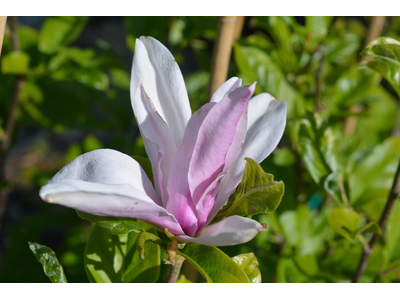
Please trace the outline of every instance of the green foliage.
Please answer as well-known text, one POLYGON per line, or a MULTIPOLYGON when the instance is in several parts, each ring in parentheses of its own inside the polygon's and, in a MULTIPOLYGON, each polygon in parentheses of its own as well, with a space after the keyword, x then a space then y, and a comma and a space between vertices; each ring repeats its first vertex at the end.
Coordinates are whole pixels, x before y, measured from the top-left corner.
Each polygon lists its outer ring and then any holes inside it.
POLYGON ((29 68, 29 64, 30 58, 28 54, 22 51, 14 51, 2 57, 2 67, 1 69, 2 73, 7 74, 19 74, 19 75, 28 73, 29 68))
POLYGON ((245 272, 251 283, 261 283, 261 274, 258 266, 258 262, 256 256, 252 253, 248 253, 246 254, 241 254, 236 256, 232 258, 243 270, 245 272))
POLYGON ((157 244, 149 243, 143 244, 139 247, 140 234, 132 232, 113 236, 98 226, 94 226, 88 240, 85 251, 85 269, 90 282, 106 283, 109 282, 119 283, 123 282, 127 283, 136 282, 156 282, 159 276, 160 270, 160 248, 157 244), (143 255, 145 259, 142 257, 140 247, 144 247, 143 255))
POLYGON ((236 192, 224 207, 220 211, 216 217, 218 219, 227 217, 232 215, 251 216, 256 214, 272 212, 276 210, 280 203, 284 193, 284 185, 282 181, 278 182, 274 181, 273 175, 264 172, 262 168, 253 160, 249 158, 246 158, 245 172, 236 192))
POLYGON ((182 250, 178 250, 180 254, 195 267, 206 280, 209 283, 248 283, 250 281, 242 267, 216 247, 211 247, 192 243, 188 243, 182 250))
POLYGON ((59 262, 54 251, 47 247, 33 242, 29 242, 29 247, 35 256, 38 261, 42 264, 44 273, 48 276, 53 283, 67 283, 67 282, 62 265, 59 262))
POLYGON ((141 233, 144 229, 142 228, 146 228, 149 226, 144 222, 139 220, 126 218, 97 216, 77 211, 78 215, 83 219, 85 219, 91 222, 97 226, 103 229, 108 233, 113 235, 126 234, 132 232, 137 233, 141 233))

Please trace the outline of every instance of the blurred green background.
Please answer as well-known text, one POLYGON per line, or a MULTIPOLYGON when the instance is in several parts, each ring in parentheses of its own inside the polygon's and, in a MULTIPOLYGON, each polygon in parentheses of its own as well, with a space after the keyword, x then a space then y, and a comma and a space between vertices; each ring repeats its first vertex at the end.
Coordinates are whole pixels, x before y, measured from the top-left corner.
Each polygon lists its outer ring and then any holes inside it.
MULTIPOLYGON (((284 136, 276 151, 262 163, 263 169, 285 183, 285 195, 277 212, 255 217, 270 228, 247 244, 220 248, 230 256, 252 251, 256 254, 264 282, 349 282, 355 273, 365 239, 378 230, 376 225, 386 202, 400 156, 399 99, 391 85, 377 73, 366 68, 361 55, 372 29, 370 17, 246 17, 241 35, 235 44, 228 75, 242 77, 245 85, 257 81, 256 93, 267 92, 288 103, 288 124, 284 136)), ((62 167, 80 154, 99 148, 115 149, 132 156, 146 156, 130 103, 129 84, 135 38, 144 35, 152 36, 164 43, 174 55, 184 76, 193 112, 206 103, 213 47, 217 32, 218 17, 20 17, 18 27, 13 27, 13 18, 9 16, 0 64, 0 140, 4 136, 14 97, 19 97, 20 106, 17 110, 15 128, 8 153, 2 153, 4 177, 0 187, 7 197, 0 202, 0 282, 49 282, 28 246, 28 240, 49 246, 54 250, 63 266, 69 282, 87 282, 83 264, 84 247, 91 228, 90 223, 79 218, 74 210, 46 204, 38 197, 38 190, 62 167), (18 82, 22 85, 16 96, 15 87, 18 82)), ((372 254, 362 282, 398 282, 400 278, 400 204, 396 203, 382 238, 372 254)), ((400 17, 385 17, 380 35, 400 39, 400 17)), ((184 267, 185 276, 193 280, 203 280, 189 267, 184 267)))

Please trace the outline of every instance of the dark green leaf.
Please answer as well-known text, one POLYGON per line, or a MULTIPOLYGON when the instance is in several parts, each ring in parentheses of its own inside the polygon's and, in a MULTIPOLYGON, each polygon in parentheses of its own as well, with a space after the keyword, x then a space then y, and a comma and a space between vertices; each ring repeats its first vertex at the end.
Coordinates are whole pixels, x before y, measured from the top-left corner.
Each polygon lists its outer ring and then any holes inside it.
POLYGON ((241 182, 235 194, 221 210, 216 217, 218 219, 224 218, 232 215, 251 216, 256 214, 273 212, 279 205, 282 199, 284 192, 284 183, 281 181, 278 182, 274 181, 273 175, 265 173, 259 164, 250 158, 246 158, 246 162, 245 171, 241 182))
POLYGON ((190 243, 185 245, 184 249, 178 251, 179 253, 198 270, 208 283, 246 283, 250 282, 247 276, 240 266, 237 264, 228 256, 216 247, 211 247, 193 243, 190 243))
POLYGON ((85 219, 104 229, 110 234, 116 235, 121 234, 125 234, 131 232, 140 233, 151 228, 148 224, 144 222, 139 220, 126 218, 112 217, 97 216, 78 211, 77 210, 78 215, 83 219, 85 219))
POLYGON ((29 247, 37 259, 42 265, 45 273, 50 279, 54 283, 67 283, 67 281, 62 266, 59 262, 54 251, 47 247, 36 243, 28 242, 29 247))
POLYGON ((85 251, 85 267, 88 277, 91 282, 120 282, 156 282, 159 276, 160 270, 160 247, 153 243, 147 243, 144 245, 145 253, 145 259, 142 259, 137 245, 139 234, 132 232, 126 234, 114 235, 109 234, 98 226, 94 226, 88 240, 85 251))
POLYGON ((259 268, 257 259, 253 252, 250 253, 238 255, 232 258, 243 270, 245 272, 251 283, 261 283, 261 274, 259 268))

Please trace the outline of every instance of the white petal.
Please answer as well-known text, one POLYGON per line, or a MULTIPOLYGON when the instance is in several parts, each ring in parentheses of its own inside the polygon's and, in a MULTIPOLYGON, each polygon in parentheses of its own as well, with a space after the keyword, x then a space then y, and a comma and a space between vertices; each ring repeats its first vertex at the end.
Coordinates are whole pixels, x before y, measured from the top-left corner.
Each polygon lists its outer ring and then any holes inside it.
POLYGON ((135 112, 135 116, 144 142, 145 148, 151 162, 154 176, 155 187, 162 200, 164 208, 168 200, 167 183, 175 157, 177 149, 172 133, 168 125, 157 110, 154 103, 145 90, 145 88, 142 84, 132 99, 133 108, 135 112))
POLYGON ((158 226, 162 229, 168 228, 173 234, 183 234, 181 227, 172 214, 170 214, 162 207, 153 202, 147 195, 130 185, 124 184, 104 184, 79 180, 65 180, 55 183, 50 183, 43 187, 40 192, 40 196, 47 202, 61 205, 94 215, 133 218, 140 219, 154 224, 158 226))
POLYGON ((216 90, 211 99, 210 102, 218 102, 235 89, 241 86, 243 80, 236 77, 232 77, 223 84, 216 90))
POLYGON ((101 149, 86 153, 76 158, 63 168, 41 189, 41 195, 43 199, 47 195, 42 193, 47 189, 49 185, 62 182, 68 180, 80 180, 88 182, 99 183, 113 185, 129 185, 153 199, 157 204, 161 202, 146 174, 139 164, 134 159, 127 155, 117 151, 109 149, 101 149))
POLYGON ((148 94, 152 99, 157 110, 169 126, 173 135, 177 148, 183 137, 186 125, 191 116, 191 111, 186 88, 183 77, 178 65, 170 52, 165 46, 155 39, 150 37, 142 37, 136 40, 135 50, 132 67, 131 88, 131 98, 133 98, 141 84, 143 84, 148 94))
POLYGON ((185 242, 193 242, 209 246, 224 246, 235 245, 245 243, 252 239, 260 232, 266 230, 266 227, 254 220, 248 218, 237 216, 231 216, 217 223, 207 226, 198 237, 177 236, 178 240, 185 242))
POLYGON ((245 141, 241 152, 235 161, 227 171, 227 175, 223 178, 219 187, 217 199, 215 204, 208 218, 208 222, 211 222, 222 206, 240 182, 244 173, 245 163, 245 158, 248 157, 259 163, 265 159, 275 149, 283 135, 286 124, 286 115, 287 107, 286 102, 276 100, 269 94, 263 93, 251 99, 249 103, 248 114, 247 132, 245 141))

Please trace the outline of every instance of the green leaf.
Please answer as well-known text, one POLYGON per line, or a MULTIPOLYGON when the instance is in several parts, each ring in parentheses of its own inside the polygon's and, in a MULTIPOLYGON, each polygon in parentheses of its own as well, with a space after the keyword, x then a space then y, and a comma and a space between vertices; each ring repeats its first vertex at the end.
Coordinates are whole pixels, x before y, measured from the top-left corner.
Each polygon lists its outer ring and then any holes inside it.
POLYGON ((53 250, 45 246, 32 242, 28 242, 29 247, 37 259, 42 265, 45 273, 50 279, 54 283, 67 283, 67 281, 62 266, 59 262, 53 250))
POLYGON ((284 184, 282 181, 276 182, 272 174, 265 173, 260 165, 250 158, 246 158, 246 162, 245 171, 241 182, 235 194, 221 210, 216 217, 218 219, 227 217, 232 215, 249 216, 262 213, 267 213, 275 211, 281 202, 284 192, 284 184))
POLYGON ((238 255, 232 258, 242 269, 245 272, 251 283, 261 283, 261 274, 259 268, 257 259, 253 252, 250 253, 238 255))
POLYGON ((157 282, 160 271, 160 246, 153 243, 147 243, 144 245, 145 253, 145 259, 142 259, 138 248, 138 242, 139 234, 132 232, 126 234, 112 235, 107 232, 98 226, 94 226, 90 235, 86 246, 84 263, 86 272, 90 281, 102 283, 107 282, 129 283, 134 282, 157 282))
POLYGON ((400 97, 400 42, 394 39, 387 37, 380 37, 369 44, 364 50, 362 54, 373 58, 373 60, 366 62, 366 66, 378 72, 384 76, 387 81, 391 84, 400 97))
POLYGON ((137 245, 139 249, 140 253, 142 259, 145 259, 145 243, 148 241, 150 241, 154 243, 159 244, 161 243, 161 239, 156 235, 152 233, 148 232, 143 232, 139 234, 137 245))
POLYGON ((188 243, 182 250, 178 250, 181 255, 198 270, 208 283, 248 283, 250 282, 246 274, 239 265, 235 263, 232 259, 219 249, 215 247, 211 247, 193 243, 188 243))
POLYGON ((127 218, 98 216, 89 214, 83 212, 77 211, 78 215, 83 219, 87 220, 102 228, 110 234, 114 235, 130 233, 131 232, 140 233, 151 228, 148 224, 142 221, 134 219, 127 218))
POLYGON ((234 49, 236 63, 241 73, 245 84, 250 84, 257 80, 256 94, 263 91, 269 93, 278 99, 282 99, 288 103, 288 116, 290 117, 303 115, 304 109, 304 99, 302 95, 295 90, 293 86, 289 84, 283 71, 279 65, 265 52, 255 47, 248 47, 237 44, 234 49))
POLYGON ((193 283, 189 280, 182 274, 177 281, 177 283, 193 283))
POLYGON ((354 234, 357 230, 357 226, 360 219, 359 215, 351 208, 339 207, 335 207, 331 212, 329 216, 329 223, 331 227, 347 239, 351 240, 354 238, 354 234))
POLYGON ((66 45, 72 42, 78 38, 87 23, 88 17, 78 17, 65 16, 61 17, 47 17, 41 29, 39 36, 39 42, 38 46, 40 51, 47 54, 51 54, 56 52, 64 45, 66 45))
POLYGON ((328 29, 331 23, 333 18, 330 16, 306 16, 306 29, 309 34, 311 38, 312 44, 312 49, 316 49, 315 48, 320 42, 324 40, 328 33, 328 29))
POLYGON ((29 66, 30 58, 28 54, 22 51, 14 51, 10 53, 9 53, 2 58, 2 73, 7 74, 26 74, 29 70, 29 66))

